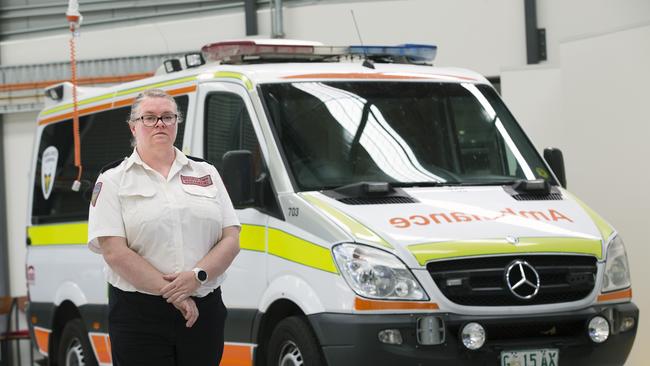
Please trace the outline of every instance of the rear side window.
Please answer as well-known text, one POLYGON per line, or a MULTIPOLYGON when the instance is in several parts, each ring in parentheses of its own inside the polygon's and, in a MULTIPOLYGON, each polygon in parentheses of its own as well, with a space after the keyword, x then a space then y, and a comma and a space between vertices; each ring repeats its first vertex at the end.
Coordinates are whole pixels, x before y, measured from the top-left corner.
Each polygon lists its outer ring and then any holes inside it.
MULTIPOLYGON (((130 106, 80 117, 81 157, 83 169, 80 189, 77 193, 70 188, 78 173, 74 164, 74 149, 72 119, 47 125, 43 130, 39 144, 33 186, 32 223, 37 224, 87 220, 89 204, 94 184, 102 167, 111 162, 129 156, 132 152, 131 141, 132 137, 126 122, 130 112, 130 106)), ((186 115, 188 102, 188 96, 175 97, 181 114, 186 115)), ((175 146, 181 148, 185 123, 178 125, 178 132, 175 146)))

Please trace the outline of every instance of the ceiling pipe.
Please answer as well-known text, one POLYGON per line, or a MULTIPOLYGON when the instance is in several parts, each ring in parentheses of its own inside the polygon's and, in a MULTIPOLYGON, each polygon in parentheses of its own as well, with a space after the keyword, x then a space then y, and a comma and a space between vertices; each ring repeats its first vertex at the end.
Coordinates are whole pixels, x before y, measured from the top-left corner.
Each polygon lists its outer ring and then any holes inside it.
POLYGON ((271 4, 272 4, 271 8, 272 24, 272 38, 284 38, 285 35, 283 29, 283 5, 282 0, 273 0, 271 4))

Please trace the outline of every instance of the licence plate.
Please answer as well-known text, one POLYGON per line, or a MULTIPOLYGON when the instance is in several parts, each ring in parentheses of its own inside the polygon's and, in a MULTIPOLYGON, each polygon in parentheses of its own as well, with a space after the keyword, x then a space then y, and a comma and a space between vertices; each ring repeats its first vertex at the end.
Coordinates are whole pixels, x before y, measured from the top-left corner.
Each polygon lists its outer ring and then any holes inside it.
POLYGON ((528 350, 506 351, 501 352, 501 366, 559 366, 559 349, 536 349, 534 350, 528 350))

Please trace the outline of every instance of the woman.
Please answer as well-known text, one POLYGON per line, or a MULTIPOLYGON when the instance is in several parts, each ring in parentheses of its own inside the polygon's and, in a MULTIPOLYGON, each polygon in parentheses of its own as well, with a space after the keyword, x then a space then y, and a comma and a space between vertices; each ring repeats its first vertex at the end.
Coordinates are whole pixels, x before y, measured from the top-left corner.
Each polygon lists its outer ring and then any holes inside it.
POLYGON ((128 124, 135 141, 135 149, 130 157, 104 168, 95 185, 89 213, 89 245, 92 250, 102 254, 106 263, 105 272, 109 285, 109 330, 114 366, 148 365, 218 365, 223 351, 226 310, 221 299, 220 285, 224 279, 224 274, 239 251, 239 236, 240 226, 231 202, 215 167, 197 158, 189 158, 173 146, 182 117, 173 98, 161 90, 148 90, 138 95, 133 104, 128 124))

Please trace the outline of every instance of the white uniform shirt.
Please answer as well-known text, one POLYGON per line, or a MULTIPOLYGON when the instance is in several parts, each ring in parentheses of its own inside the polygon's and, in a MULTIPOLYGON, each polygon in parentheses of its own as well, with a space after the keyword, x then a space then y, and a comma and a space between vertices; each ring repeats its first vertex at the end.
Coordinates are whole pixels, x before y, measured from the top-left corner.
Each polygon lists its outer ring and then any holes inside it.
MULTIPOLYGON (((106 171, 98 177, 94 190, 89 212, 88 231, 88 243, 91 251, 102 254, 97 238, 104 236, 125 237, 129 247, 164 274, 192 270, 221 238, 223 228, 240 225, 227 192, 216 169, 210 163, 191 161, 178 149, 167 179, 144 163, 135 149, 133 154, 118 166, 106 171)), ((106 265, 104 271, 107 281, 112 285, 124 291, 136 291, 135 287, 106 265)), ((225 278, 225 274, 211 279, 196 290, 193 296, 205 296, 220 285, 225 278)))

